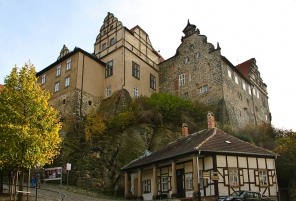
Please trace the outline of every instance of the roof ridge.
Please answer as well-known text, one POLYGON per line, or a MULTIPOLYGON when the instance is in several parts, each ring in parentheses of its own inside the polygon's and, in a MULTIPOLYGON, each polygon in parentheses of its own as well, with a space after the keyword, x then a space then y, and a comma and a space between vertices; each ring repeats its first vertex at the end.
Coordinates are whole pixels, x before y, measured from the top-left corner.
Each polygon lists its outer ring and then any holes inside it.
POLYGON ((196 147, 193 149, 198 149, 200 147, 214 136, 216 135, 217 128, 215 126, 214 131, 214 132, 206 139, 196 147))

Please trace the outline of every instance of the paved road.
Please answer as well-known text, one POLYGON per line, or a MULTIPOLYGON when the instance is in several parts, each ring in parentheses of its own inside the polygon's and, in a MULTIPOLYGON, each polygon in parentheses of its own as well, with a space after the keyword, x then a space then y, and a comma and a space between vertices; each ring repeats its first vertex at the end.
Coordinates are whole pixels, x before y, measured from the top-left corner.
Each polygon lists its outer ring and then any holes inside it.
MULTIPOLYGON (((37 200, 36 197, 36 189, 34 188, 31 189, 30 197, 30 201, 63 201, 61 200, 66 201, 113 201, 110 199, 96 198, 78 193, 67 191, 63 189, 60 189, 56 187, 44 185, 42 187, 37 189, 37 200)), ((2 197, 0 197, 0 201, 5 200, 9 200, 9 199, 2 197)))

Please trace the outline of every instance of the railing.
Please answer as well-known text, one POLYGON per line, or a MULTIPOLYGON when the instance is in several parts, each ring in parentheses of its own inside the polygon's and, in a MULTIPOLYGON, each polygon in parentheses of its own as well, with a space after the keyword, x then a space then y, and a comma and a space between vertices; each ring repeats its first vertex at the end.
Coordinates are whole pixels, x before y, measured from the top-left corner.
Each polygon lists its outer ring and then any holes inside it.
POLYGON ((62 201, 64 200, 66 196, 65 194, 58 191, 54 191, 49 189, 37 187, 31 187, 23 186, 22 190, 18 190, 20 186, 18 185, 12 185, 4 184, 3 187, 3 194, 1 199, 5 197, 5 200, 17 200, 18 196, 23 196, 23 200, 38 201, 58 201, 56 200, 62 201))

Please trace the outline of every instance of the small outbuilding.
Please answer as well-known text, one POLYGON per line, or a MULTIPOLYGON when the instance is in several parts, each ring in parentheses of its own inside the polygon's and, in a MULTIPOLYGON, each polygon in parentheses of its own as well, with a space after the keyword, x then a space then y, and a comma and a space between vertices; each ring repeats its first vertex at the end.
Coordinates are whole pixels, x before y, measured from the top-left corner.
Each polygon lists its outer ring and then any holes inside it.
POLYGON ((214 115, 208 112, 208 129, 193 133, 189 135, 187 124, 183 124, 182 129, 182 137, 169 144, 164 148, 153 153, 146 152, 145 155, 133 161, 121 169, 125 172, 125 197, 135 196, 148 200, 168 198, 186 198, 198 195, 204 200, 215 198, 222 195, 228 195, 234 191, 239 190, 244 190, 259 191, 270 197, 277 198, 278 190, 275 162, 277 154, 263 148, 255 146, 226 133, 215 127, 214 115))

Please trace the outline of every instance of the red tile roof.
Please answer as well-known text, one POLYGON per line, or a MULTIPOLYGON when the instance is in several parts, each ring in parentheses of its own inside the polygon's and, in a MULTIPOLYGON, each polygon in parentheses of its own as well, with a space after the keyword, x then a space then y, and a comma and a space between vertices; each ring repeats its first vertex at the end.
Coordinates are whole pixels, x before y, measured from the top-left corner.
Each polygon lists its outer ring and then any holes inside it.
POLYGON ((231 135, 225 133, 221 130, 217 128, 213 128, 213 129, 201 131, 180 139, 168 145, 164 148, 148 156, 142 157, 139 158, 122 168, 124 170, 128 170, 147 166, 152 165, 156 163, 167 162, 174 159, 186 157, 191 155, 200 153, 205 154, 222 154, 235 155, 254 156, 258 156, 270 158, 274 158, 276 154, 266 149, 259 147, 253 145, 247 142, 241 140, 231 135))
POLYGON ((0 84, 0 90, 4 88, 4 85, 0 84))
POLYGON ((242 63, 237 65, 236 68, 247 78, 249 78, 250 69, 254 59, 252 59, 254 58, 250 59, 242 63))

